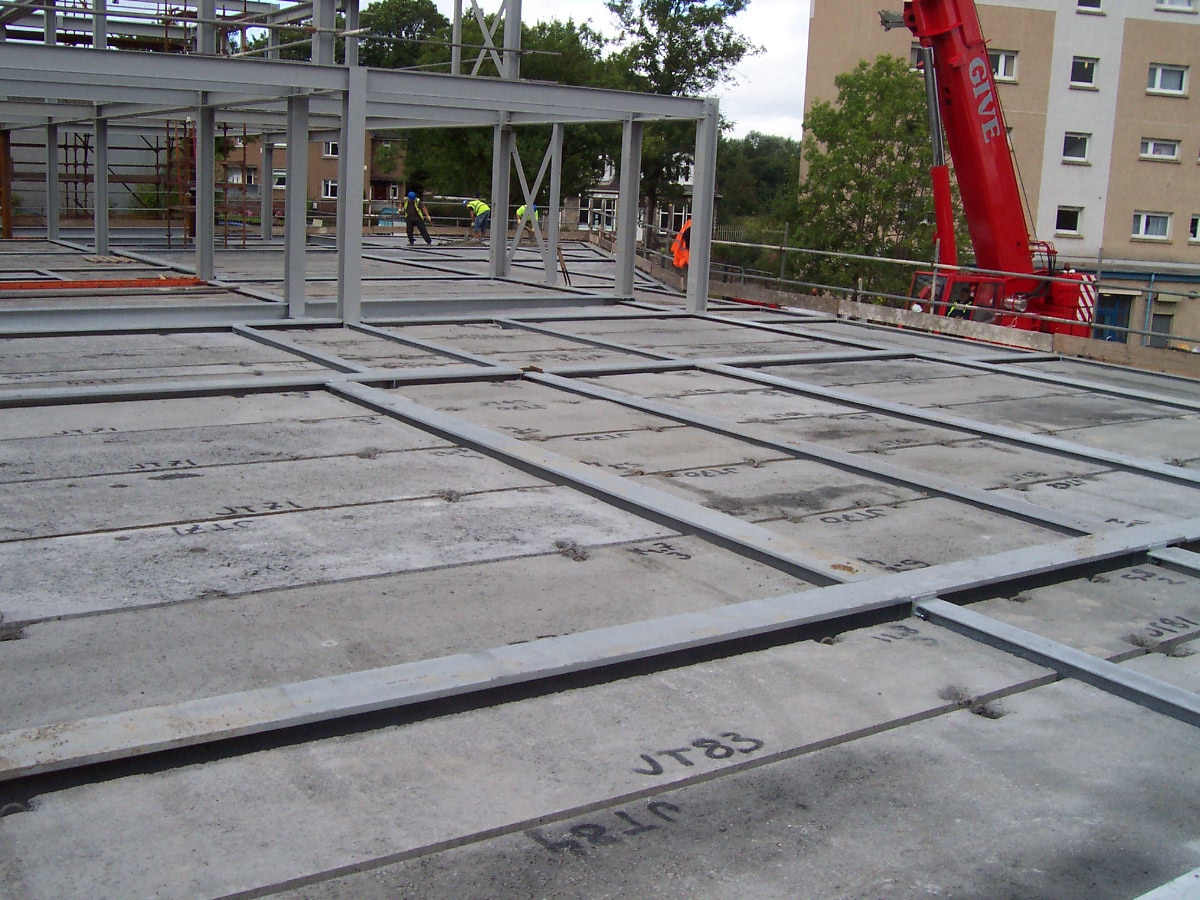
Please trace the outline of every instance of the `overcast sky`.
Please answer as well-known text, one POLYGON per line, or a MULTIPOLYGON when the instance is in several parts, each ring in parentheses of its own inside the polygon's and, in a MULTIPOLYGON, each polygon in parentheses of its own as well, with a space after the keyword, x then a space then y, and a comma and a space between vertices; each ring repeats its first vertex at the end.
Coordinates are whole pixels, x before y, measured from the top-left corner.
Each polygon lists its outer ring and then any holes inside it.
MULTIPOLYGON (((810 2, 806 0, 750 0, 747 9, 733 20, 734 27, 764 49, 762 53, 747 59, 734 71, 735 81, 712 92, 720 98, 722 115, 733 124, 732 137, 743 137, 751 131, 800 139, 803 107, 810 2)), ((601 0, 522 0, 522 19, 527 24, 546 19, 590 21, 595 30, 614 37, 616 30, 613 18, 601 0)), ((453 0, 435 0, 440 11, 449 18, 453 15, 453 0)), ((485 11, 492 11, 499 4, 493 1, 481 4, 485 11)))

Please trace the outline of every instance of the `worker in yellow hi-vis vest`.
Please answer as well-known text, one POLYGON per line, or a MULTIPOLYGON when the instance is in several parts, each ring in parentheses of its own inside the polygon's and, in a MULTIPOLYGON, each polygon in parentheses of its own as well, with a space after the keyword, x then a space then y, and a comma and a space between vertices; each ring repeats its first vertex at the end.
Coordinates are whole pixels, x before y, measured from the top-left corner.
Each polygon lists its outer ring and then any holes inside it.
POLYGON ((527 227, 532 238, 537 228, 538 216, 537 208, 535 204, 530 204, 528 207, 523 204, 516 209, 516 216, 518 232, 517 239, 518 245, 523 238, 525 231, 523 224, 527 227), (529 220, 526 222, 527 209, 529 212, 529 220))

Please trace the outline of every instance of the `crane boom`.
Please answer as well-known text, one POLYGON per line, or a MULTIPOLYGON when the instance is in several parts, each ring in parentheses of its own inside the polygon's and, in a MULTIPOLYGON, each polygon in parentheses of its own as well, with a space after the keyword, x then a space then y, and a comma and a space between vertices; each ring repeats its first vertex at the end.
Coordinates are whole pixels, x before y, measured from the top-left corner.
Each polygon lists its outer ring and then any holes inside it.
POLYGON ((978 264, 984 268, 1008 272, 1033 274, 1032 252, 1015 171, 1010 152, 1005 121, 998 97, 987 49, 973 0, 907 0, 904 5, 905 23, 923 46, 932 48, 940 109, 948 146, 956 170, 962 202, 978 264))

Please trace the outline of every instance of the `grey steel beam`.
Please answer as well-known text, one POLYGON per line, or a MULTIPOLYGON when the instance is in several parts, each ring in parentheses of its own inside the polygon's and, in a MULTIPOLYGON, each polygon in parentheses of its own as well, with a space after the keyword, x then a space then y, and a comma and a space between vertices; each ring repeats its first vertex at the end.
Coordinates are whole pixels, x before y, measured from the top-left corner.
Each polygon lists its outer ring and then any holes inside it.
POLYGON ((270 334, 248 326, 236 325, 231 328, 234 333, 267 346, 286 352, 330 368, 336 371, 346 373, 364 373, 370 371, 372 367, 350 361, 326 352, 299 344, 275 334, 270 334))
POLYGON ((1057 672, 1062 676, 1077 679, 1094 687, 1190 725, 1200 727, 1200 695, 1067 646, 940 599, 922 599, 914 604, 914 614, 935 624, 1057 672))
POLYGON ((630 117, 623 124, 620 175, 617 205, 617 238, 615 252, 616 271, 614 283, 614 294, 631 299, 634 295, 634 275, 636 268, 636 256, 638 221, 638 202, 641 195, 641 186, 643 123, 630 117))
POLYGON ((1055 438, 941 413, 912 406, 881 400, 851 391, 811 384, 733 367, 697 361, 695 366, 701 370, 767 385, 829 402, 835 402, 908 420, 992 438, 1095 463, 1101 463, 1136 473, 1152 475, 1160 479, 1190 486, 1200 485, 1200 473, 1194 473, 1182 468, 1128 456, 1055 438))
POLYGON ((694 161, 689 260, 687 276, 687 309, 694 313, 704 313, 707 307, 709 287, 712 233, 714 221, 714 203, 716 191, 716 161, 720 126, 719 105, 715 97, 704 100, 704 116, 697 121, 694 161))
POLYGON ((296 95, 288 99, 288 130, 286 162, 284 241, 284 294, 290 317, 299 318, 305 316, 305 292, 307 207, 307 194, 308 96, 296 95))
POLYGON ((492 368, 503 365, 490 358, 471 353, 443 344, 413 338, 373 326, 360 323, 354 323, 347 326, 352 330, 439 355, 487 368, 492 368))
POLYGON ((963 502, 972 506, 1073 535, 1093 533, 1103 529, 1103 523, 1084 519, 1022 500, 959 484, 940 477, 867 459, 857 454, 803 441, 781 441, 771 431, 702 414, 681 406, 565 378, 554 374, 527 372, 526 379, 573 393, 615 403, 798 458, 819 462, 838 469, 963 502))
POLYGON ((1200 554, 1181 548, 1172 548, 1153 549, 1148 555, 1151 561, 1156 564, 1179 573, 1194 577, 1200 577, 1200 554))
POLYGON ((724 547, 815 584, 826 585, 865 577, 869 571, 859 561, 811 547, 795 539, 706 508, 697 503, 640 484, 622 476, 610 474, 541 447, 462 420, 413 402, 407 398, 355 384, 336 384, 329 390, 377 411, 479 451, 553 483, 565 484, 617 507, 681 532, 700 534, 724 547))
POLYGON ((215 275, 215 142, 216 138, 215 121, 215 111, 202 104, 197 111, 197 126, 195 136, 195 242, 196 276, 206 281, 212 280, 215 275))
POLYGON ((142 709, 0 734, 0 781, 11 781, 39 774, 200 745, 420 703, 676 653, 917 602, 936 594, 1000 584, 1049 571, 1068 572, 1073 568, 1141 553, 1156 543, 1194 539, 1200 535, 1200 519, 1171 526, 1147 526, 880 577, 876 579, 733 604, 699 613, 688 613, 490 649, 169 705, 142 709))
MULTIPOLYGON (((363 258, 362 254, 363 232, 364 158, 366 154, 365 114, 366 102, 365 89, 366 69, 354 67, 348 70, 347 90, 343 96, 342 121, 339 148, 338 218, 337 223, 338 263, 338 314, 344 323, 361 322, 363 258)), ((332 0, 320 0, 328 3, 332 14, 332 0)))
POLYGON ((95 253, 106 256, 109 252, 109 138, 107 121, 98 117, 94 122, 95 138, 93 177, 93 208, 95 253))

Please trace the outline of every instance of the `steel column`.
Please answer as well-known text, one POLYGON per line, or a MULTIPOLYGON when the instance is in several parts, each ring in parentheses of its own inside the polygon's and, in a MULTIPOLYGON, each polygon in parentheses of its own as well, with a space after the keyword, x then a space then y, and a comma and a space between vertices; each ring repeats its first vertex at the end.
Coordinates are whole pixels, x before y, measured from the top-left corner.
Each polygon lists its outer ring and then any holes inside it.
POLYGON ((521 30, 521 19, 522 15, 521 0, 504 0, 504 52, 503 56, 504 66, 502 77, 508 80, 516 81, 520 78, 521 30))
POLYGON ((202 105, 197 112, 195 171, 196 194, 195 205, 196 275, 201 279, 212 280, 214 275, 215 211, 215 109, 202 105))
POLYGON ((617 239, 615 256, 616 268, 614 291, 618 296, 632 298, 636 268, 636 253, 642 153, 643 123, 630 117, 623 124, 621 159, 617 216, 617 239))
POLYGON ((273 179, 275 146, 273 142, 264 138, 261 149, 259 168, 260 200, 260 233, 261 239, 264 243, 273 240, 273 179))
POLYGON ((345 24, 346 34, 344 38, 344 50, 345 66, 353 68, 359 65, 360 36, 356 33, 360 26, 360 15, 359 0, 344 0, 345 24))
POLYGON ((94 49, 107 49, 108 45, 107 38, 107 0, 93 0, 93 26, 92 45, 94 49))
POLYGON ((296 94, 288 99, 284 242, 284 294, 290 318, 299 318, 305 315, 305 285, 306 263, 305 259, 307 206, 308 140, 309 96, 296 94))
POLYGON ((58 160, 58 125, 48 123, 45 128, 45 156, 46 164, 45 203, 46 207, 45 211, 47 239, 52 241, 59 239, 60 219, 60 206, 58 160))
POLYGON ((348 85, 342 99, 342 126, 340 135, 337 234, 338 256, 338 316, 346 323, 361 321, 362 252, 363 233, 362 202, 364 190, 364 159, 366 155, 366 70, 359 67, 349 67, 348 72, 348 85))
POLYGON ((95 151, 93 185, 94 240, 96 254, 105 255, 109 252, 109 224, 108 121, 102 118, 97 118, 94 123, 95 139, 95 151))
POLYGON ((562 152, 565 127, 560 121, 552 126, 550 147, 551 159, 550 179, 547 216, 547 250, 548 262, 546 266, 546 284, 557 285, 559 281, 558 261, 559 257, 559 236, 561 224, 561 192, 562 152))
POLYGON ((199 54, 212 56, 216 54, 216 30, 213 24, 216 17, 216 5, 215 0, 197 0, 197 13, 198 17, 197 32, 197 50, 199 54))
POLYGON ((312 0, 313 17, 312 22, 315 30, 312 37, 311 52, 311 61, 321 65, 332 65, 334 61, 335 27, 335 0, 312 0))
POLYGON ((687 283, 687 307, 690 312, 702 313, 707 309, 711 252, 711 244, 716 186, 716 162, 719 128, 719 106, 716 98, 705 99, 705 116, 697 122, 695 159, 694 157, 690 250, 687 283))
POLYGON ((492 218, 490 242, 490 273, 493 278, 507 277, 510 271, 507 249, 508 208, 509 204, 511 159, 515 140, 513 128, 505 123, 494 127, 491 199, 492 218))

